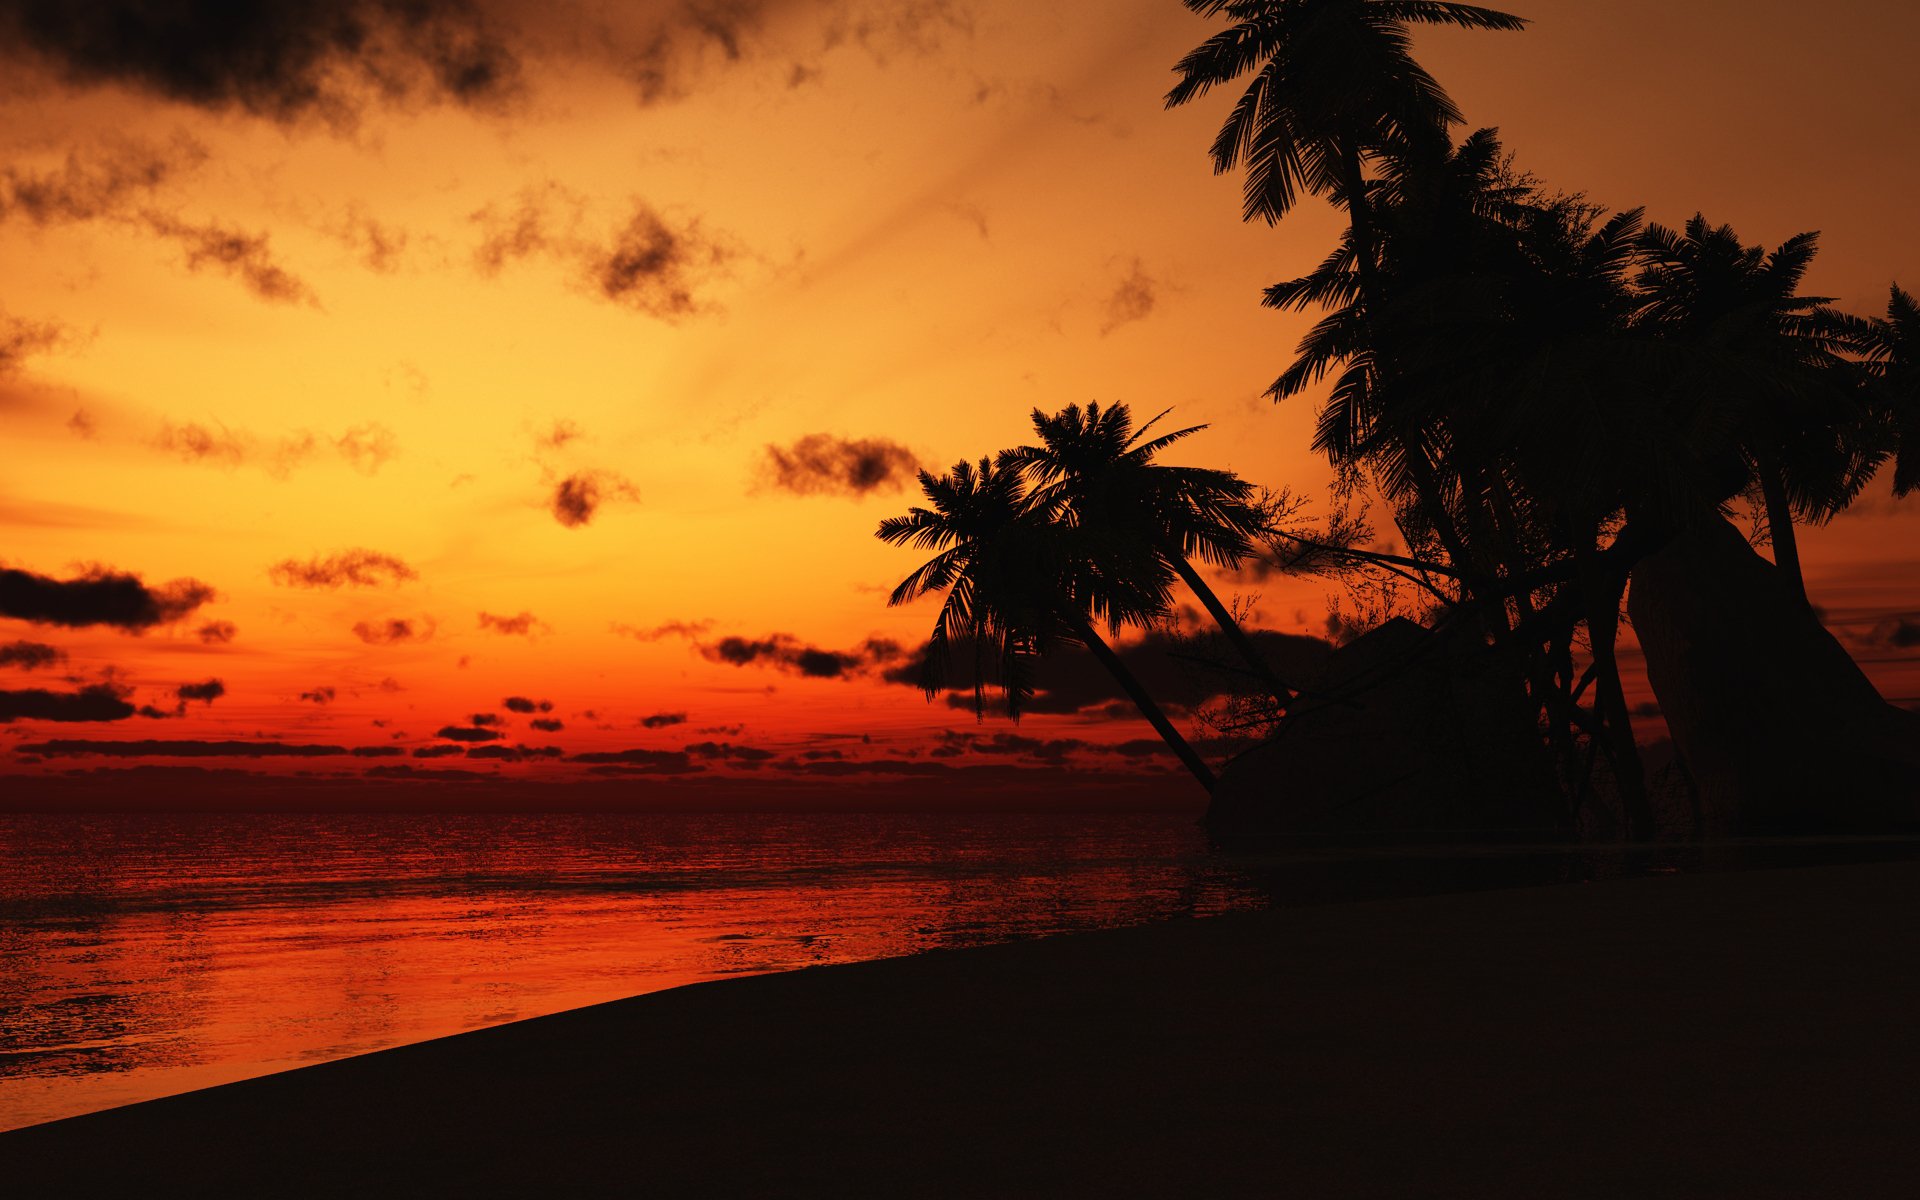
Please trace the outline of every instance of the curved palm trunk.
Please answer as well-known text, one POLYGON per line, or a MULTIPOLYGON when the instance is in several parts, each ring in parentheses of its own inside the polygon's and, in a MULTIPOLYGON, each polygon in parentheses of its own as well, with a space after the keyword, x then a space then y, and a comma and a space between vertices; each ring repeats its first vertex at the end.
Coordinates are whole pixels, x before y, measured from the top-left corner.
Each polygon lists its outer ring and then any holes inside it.
POLYGON ((1070 614, 1076 634, 1087 648, 1115 678, 1136 706, 1211 796, 1218 781, 1212 770, 1171 723, 1165 714, 1086 618, 1077 614, 1070 614))
POLYGON ((1178 573, 1209 613, 1254 674, 1267 688, 1278 702, 1285 705, 1294 698, 1296 692, 1277 678, 1243 629, 1209 586, 1182 554, 1174 553, 1168 557, 1178 573))
POLYGON ((1811 608, 1811 603, 1806 590, 1793 516, 1781 471, 1774 462, 1763 461, 1758 472, 1767 513, 1768 529, 1772 542, 1774 560, 1791 598, 1801 606, 1811 608))

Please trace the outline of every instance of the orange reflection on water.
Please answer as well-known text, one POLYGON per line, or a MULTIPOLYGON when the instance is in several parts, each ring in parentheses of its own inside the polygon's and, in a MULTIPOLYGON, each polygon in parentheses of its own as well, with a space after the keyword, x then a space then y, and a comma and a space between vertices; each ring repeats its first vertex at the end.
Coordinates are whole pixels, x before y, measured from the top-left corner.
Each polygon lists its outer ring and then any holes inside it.
POLYGON ((1253 893, 1206 857, 1189 821, 1172 816, 839 816, 236 816, 0 818, 0 1128, 9 1128, 701 980, 1205 912, 1255 903, 1253 893))

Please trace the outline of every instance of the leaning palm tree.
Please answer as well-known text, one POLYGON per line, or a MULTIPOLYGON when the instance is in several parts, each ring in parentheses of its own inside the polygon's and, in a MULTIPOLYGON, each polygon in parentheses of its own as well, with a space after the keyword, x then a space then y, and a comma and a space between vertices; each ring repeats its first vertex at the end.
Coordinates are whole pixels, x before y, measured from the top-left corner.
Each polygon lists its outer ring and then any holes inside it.
POLYGON ((1096 548, 1104 545, 1124 555, 1151 557, 1178 575, 1210 614, 1253 675, 1282 705, 1292 699, 1295 691, 1280 681, 1238 622, 1193 565, 1193 560, 1231 569, 1255 553, 1255 540, 1266 522, 1252 486, 1229 471, 1155 463, 1158 452, 1206 428, 1203 424, 1148 437, 1164 412, 1134 430, 1130 408, 1122 402, 1103 409, 1096 401, 1083 410, 1076 403, 1051 416, 1036 408, 1031 415, 1039 443, 1003 452, 999 465, 1021 472, 1034 489, 1029 502, 1055 519, 1080 525, 1096 548))
POLYGON ((946 593, 925 653, 921 683, 930 697, 948 686, 956 650, 971 647, 976 711, 981 711, 988 677, 996 678, 1014 720, 1033 693, 1031 664, 1062 644, 1082 644, 1105 668, 1209 794, 1216 783, 1213 771, 1179 732, 1095 627, 1150 624, 1168 614, 1171 573, 1154 556, 1091 552, 1088 532, 1029 502, 1020 472, 983 459, 976 465, 962 460, 944 477, 921 471, 919 480, 929 505, 881 522, 876 535, 887 543, 937 552, 892 591, 889 605, 902 605, 936 590, 946 593))

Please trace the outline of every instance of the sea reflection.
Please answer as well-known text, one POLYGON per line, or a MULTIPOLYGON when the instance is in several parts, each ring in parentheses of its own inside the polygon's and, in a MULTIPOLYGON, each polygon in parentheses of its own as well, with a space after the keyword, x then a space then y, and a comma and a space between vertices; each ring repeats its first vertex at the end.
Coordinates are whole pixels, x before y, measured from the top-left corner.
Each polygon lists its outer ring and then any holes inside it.
POLYGON ((1920 839, 1835 839, 1644 847, 1275 845, 1256 851, 1210 847, 1189 817, 1174 815, 658 815, 0 816, 0 1130, 696 981, 1241 909, 1486 888, 1571 883, 1658 872, 1849 862, 1920 855, 1920 839))
POLYGON ((892 816, 181 816, 0 817, 0 1129, 691 982, 1246 907, 1260 902, 1259 889, 1210 854, 1189 819, 1169 816, 1022 817, 892 816))

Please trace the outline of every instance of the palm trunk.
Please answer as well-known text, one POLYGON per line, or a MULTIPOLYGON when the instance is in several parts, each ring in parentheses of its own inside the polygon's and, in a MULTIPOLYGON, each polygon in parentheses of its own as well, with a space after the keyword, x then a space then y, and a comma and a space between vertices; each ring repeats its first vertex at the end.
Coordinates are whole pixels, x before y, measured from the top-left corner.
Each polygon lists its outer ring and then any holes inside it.
POLYGON ((1165 714, 1086 618, 1077 614, 1070 614, 1077 635, 1088 649, 1115 678, 1136 706, 1211 796, 1217 781, 1213 771, 1171 723, 1165 714))
POLYGON ((1295 692, 1279 680, 1236 620, 1186 558, 1176 551, 1169 555, 1169 560, 1255 675, 1268 689, 1276 701, 1286 704, 1294 698, 1295 692))
MULTIPOLYGON (((1346 192, 1349 223, 1362 301, 1383 387, 1390 382, 1392 357, 1382 343, 1377 321, 1382 298, 1370 211, 1358 140, 1350 138, 1342 153, 1343 188, 1346 192)), ((1397 439, 1412 476, 1420 514, 1431 527, 1462 576, 1463 588, 1470 595, 1482 589, 1474 587, 1477 578, 1464 544, 1443 505, 1436 477, 1426 456, 1425 446, 1416 438, 1402 436, 1397 439)))
POLYGON ((1595 710, 1605 734, 1630 838, 1649 841, 1654 833, 1654 818, 1646 789, 1644 768, 1634 738, 1619 672, 1616 651, 1620 589, 1614 586, 1590 546, 1578 551, 1583 561, 1581 588, 1586 594, 1589 637, 1596 670, 1595 710))
POLYGON ((1764 459, 1759 465, 1759 475, 1775 562, 1791 598, 1803 607, 1812 608, 1806 589, 1791 507, 1787 496, 1784 479, 1776 463, 1764 459))

